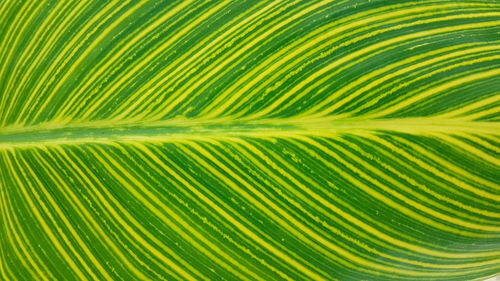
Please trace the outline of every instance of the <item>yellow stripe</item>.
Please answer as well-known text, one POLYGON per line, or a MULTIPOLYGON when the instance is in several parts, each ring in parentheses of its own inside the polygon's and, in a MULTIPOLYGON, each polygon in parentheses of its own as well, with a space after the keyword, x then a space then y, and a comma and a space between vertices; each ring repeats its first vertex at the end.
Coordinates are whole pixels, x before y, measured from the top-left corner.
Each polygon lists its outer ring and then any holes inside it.
MULTIPOLYGON (((43 85, 51 73, 54 78, 58 74, 62 67, 68 63, 68 62, 79 49, 90 35, 88 30, 92 27, 94 31, 101 25, 118 12, 119 12, 122 7, 128 4, 128 2, 123 2, 121 6, 117 8, 113 7, 118 1, 112 1, 108 6, 90 19, 85 26, 81 28, 79 32, 73 36, 72 40, 66 44, 64 48, 58 53, 57 57, 53 59, 47 70, 44 71, 44 75, 39 79, 37 85, 43 85), (104 19, 100 17, 112 9, 116 10, 104 19), (52 74, 55 67, 58 67, 56 73, 52 74), (63 59, 65 59, 63 62, 59 62, 63 59), (70 52, 72 48, 74 50, 70 52)), ((34 68, 38 63, 50 49, 54 45, 52 43, 58 38, 52 38, 52 39, 43 50, 30 65, 29 69, 25 73, 22 79, 16 87, 13 95, 16 96, 18 92, 23 88, 34 68)), ((35 87, 33 91, 35 96, 38 92, 39 88, 35 87)), ((60 24, 60 28, 67 27, 64 23, 60 24)), ((73 9, 76 11, 81 9, 73 9)), ((53 82, 53 78, 49 82, 53 82)), ((70 19, 71 17, 66 18, 70 19)))
MULTIPOLYGON (((8 154, 3 158, 5 158, 8 166, 10 167, 11 173, 18 185, 25 199, 42 228, 53 244, 57 249, 60 254, 68 264, 71 268, 73 272, 77 275, 80 280, 88 280, 84 274, 75 263, 63 247, 43 218, 38 209, 33 202, 27 192, 24 185, 20 179, 18 174, 12 169, 13 165, 8 154)), ((98 279, 97 278, 88 267, 82 260, 80 256, 71 245, 67 244, 67 245, 82 264, 85 269, 94 279, 98 279)), ((41 206, 45 214, 51 218, 51 221, 55 222, 55 221, 48 210, 44 203, 40 198, 36 190, 33 190, 34 195, 41 206)), ((66 235, 58 228, 58 232, 60 236, 64 238, 65 241, 69 241, 66 235)), ((11 151, 12 157, 16 157, 13 151, 11 151)), ((16 159, 16 163, 18 163, 16 159)))
MULTIPOLYGON (((168 248, 158 239, 143 227, 123 206, 120 202, 116 200, 113 196, 103 184, 99 178, 95 175, 93 171, 86 167, 84 163, 70 151, 66 152, 83 168, 84 173, 79 175, 87 175, 100 185, 99 188, 105 195, 101 194, 97 189, 92 189, 97 197, 91 198, 96 202, 101 202, 114 220, 117 220, 119 226, 125 229, 127 234, 131 235, 133 239, 128 241, 134 243, 136 241, 155 258, 161 261, 160 267, 173 276, 177 276, 177 274, 163 267, 162 265, 169 265, 172 261, 161 253, 157 248, 157 246, 171 256, 176 257, 175 252, 168 248), (146 240, 125 221, 120 214, 123 214, 127 220, 131 222, 138 231, 143 234, 156 245, 153 245, 146 240), (107 196, 112 204, 107 199, 103 196, 107 196)), ((85 177, 90 185, 92 186, 92 182, 86 177, 85 177)), ((141 263, 142 266, 148 267, 146 263, 141 263)), ((190 269, 190 266, 183 265, 190 269)), ((142 262, 139 259, 138 262, 142 262)))
MULTIPOLYGON (((478 80, 485 79, 490 77, 494 77, 500 75, 500 68, 495 69, 474 74, 442 84, 443 85, 438 86, 411 97, 407 97, 403 100, 400 99, 397 103, 391 105, 387 109, 379 111, 373 114, 368 114, 369 118, 376 118, 390 114, 395 112, 401 109, 409 106, 420 100, 455 87, 478 80)), ((496 23, 500 25, 500 21, 496 23)))
MULTIPOLYGON (((436 10, 457 7, 453 4, 420 7, 387 13, 381 13, 381 12, 394 10, 398 8, 407 6, 408 4, 400 4, 367 11, 339 20, 319 29, 301 40, 296 41, 277 52, 250 72, 222 94, 212 103, 201 112, 201 115, 206 115, 208 119, 217 116, 227 110, 230 113, 251 98, 268 83, 287 71, 300 62, 321 50, 353 34, 370 29, 374 29, 378 26, 388 24, 387 19, 396 18, 393 22, 398 22, 414 18, 413 16, 403 17, 404 15, 431 10, 435 11, 427 15, 435 14, 436 10), (235 91, 237 87, 250 79, 256 72, 260 72, 256 77, 244 85, 242 89, 235 91), (248 93, 246 92, 258 83, 262 84, 252 92, 248 93), (214 108, 214 106, 227 98, 229 99, 218 107, 214 108), (308 51, 293 61, 291 59, 306 51, 308 51), (330 38, 331 39, 314 48, 312 47, 330 38), (355 22, 344 25, 341 24, 351 20, 355 22), (232 106, 235 101, 242 98, 236 105, 232 106), (353 29, 355 31, 348 33, 341 33, 353 29), (325 33, 324 32, 333 27, 334 29, 325 33), (370 17, 364 19, 362 18, 370 14, 370 17), (355 29, 358 25, 365 27, 355 29), (281 57, 280 61, 274 61, 281 57), (268 76, 275 72, 271 77, 268 76), (384 22, 376 23, 382 20, 384 22), (229 108, 230 105, 233 109, 229 108)), ((360 40, 363 37, 358 37, 342 45, 348 45, 360 40)), ((323 56, 332 52, 341 46, 337 46, 332 48, 327 52, 323 56)), ((312 59, 306 63, 311 63, 316 60, 312 59)))
MULTIPOLYGON (((399 240, 380 231, 361 220, 358 219, 349 213, 343 211, 333 204, 321 197, 316 195, 308 189, 305 189, 309 195, 314 196, 315 201, 316 200, 336 213, 337 213, 365 229, 369 232, 392 244, 400 247, 404 249, 408 249, 416 252, 438 257, 455 259, 476 258, 484 257, 486 253, 454 253, 438 251, 420 247, 414 244, 411 244, 401 240, 399 240)), ((342 173, 336 167, 312 150, 292 139, 290 142, 320 161, 325 165, 340 174, 342 173)), ((312 179, 305 176, 301 178, 307 181, 313 187, 320 189, 322 188, 312 179)), ((339 201, 333 193, 332 193, 328 193, 335 201, 339 201)), ((293 138, 296 139, 305 141, 309 140, 307 138, 295 137, 293 138)), ((498 253, 487 253, 486 256, 493 256, 498 255, 498 253)))
MULTIPOLYGON (((140 112, 145 107, 155 107, 159 102, 151 102, 164 92, 164 88, 172 84, 170 83, 160 89, 156 88, 159 86, 151 87, 156 84, 160 85, 167 81, 177 81, 181 75, 186 76, 192 74, 196 68, 194 67, 200 65, 200 61, 204 56, 215 57, 218 53, 222 52, 222 49, 230 47, 232 42, 237 38, 242 38, 250 29, 255 28, 251 22, 252 20, 257 19, 262 15, 266 13, 272 8, 282 1, 273 1, 263 8, 257 5, 258 10, 254 13, 253 9, 229 22, 219 29, 230 29, 214 39, 208 37, 196 45, 192 47, 190 51, 174 61, 144 84, 140 89, 125 102, 116 109, 116 114, 112 119, 119 120, 129 116, 132 111, 140 112), (224 40, 232 40, 225 45, 220 46, 224 40), (197 48, 202 48, 196 54, 192 54, 197 48), (188 66, 192 66, 192 68, 188 73, 188 66), (214 46, 219 46, 222 48, 214 49, 214 46), (246 26, 247 30, 241 30, 246 26), (233 38, 228 36, 234 34, 233 38)), ((133 117, 136 118, 145 118, 147 112, 133 117)))
MULTIPOLYGON (((257 115, 252 118, 256 118, 269 112, 278 106, 292 95, 305 86, 325 73, 330 71, 344 63, 354 60, 356 58, 366 54, 371 53, 383 47, 388 47, 393 44, 427 36, 463 30, 491 27, 500 25, 500 21, 489 21, 485 22, 459 25, 450 27, 446 27, 413 33, 393 38, 374 44, 355 52, 350 53, 309 76, 298 84, 288 92, 280 97, 278 100, 257 115)), ((496 12, 490 13, 463 14, 443 17, 435 19, 423 20, 420 22, 433 22, 455 19, 477 17, 487 17, 500 16, 500 13, 496 12)), ((331 96, 300 114, 303 116, 311 114, 325 106, 333 100, 331 96)), ((312 88, 322 83, 334 74, 333 73, 317 81, 311 86, 308 88, 312 88)), ((308 93, 305 91, 296 95, 294 99, 297 99, 308 93)), ((363 59, 365 59, 369 56, 364 56, 363 59)), ((322 116, 323 114, 316 116, 317 117, 322 116)), ((374 118, 371 114, 370 118, 374 118)), ((381 114, 376 116, 382 116, 381 114)))
MULTIPOLYGON (((65 189, 61 193, 72 206, 74 210, 82 216, 85 222, 90 222, 91 226, 88 227, 97 237, 96 230, 109 248, 110 247, 114 253, 114 256, 119 258, 136 276, 142 280, 149 279, 140 272, 137 268, 133 266, 104 232, 99 223, 94 220, 92 216, 76 196, 72 190, 59 175, 56 170, 53 169, 50 164, 45 161, 43 157, 36 155, 34 155, 37 160, 44 164, 43 166, 48 168, 48 175, 57 186, 65 189), (71 201, 68 197, 68 194, 71 198, 71 201), (54 177, 58 180, 57 181, 53 179, 54 177)), ((48 193, 42 184, 41 188, 46 195, 48 193)), ((79 176, 86 177, 84 173, 80 170, 79 176)), ((65 151, 56 146, 56 149, 63 153, 65 151)), ((53 159, 48 150, 45 150, 48 156, 53 159)), ((31 173, 36 176, 34 172, 30 168, 31 173)), ((91 186, 91 181, 86 182, 91 186)), ((76 165, 72 165, 73 168, 77 168, 76 165)))
MULTIPOLYGON (((35 113, 36 114, 30 118, 35 119, 41 114, 52 99, 55 93, 57 93, 59 89, 63 84, 62 82, 66 81, 70 75, 72 73, 78 68, 80 64, 111 31, 123 21, 125 20, 144 4, 146 3, 144 2, 139 5, 137 5, 123 13, 119 18, 109 25, 107 29, 105 30, 95 39, 92 42, 86 49, 71 66, 68 70, 65 75, 58 80, 59 82, 43 100, 43 103, 39 105, 35 113)), ((19 118, 23 116, 25 111, 29 109, 29 106, 36 95, 30 95, 24 106, 18 115, 19 118)), ((43 83, 37 83, 35 88, 32 92, 37 94, 39 90, 43 83)), ((24 125, 27 120, 21 120, 15 123, 24 125)), ((37 101, 41 99, 40 95, 37 100, 37 101)))

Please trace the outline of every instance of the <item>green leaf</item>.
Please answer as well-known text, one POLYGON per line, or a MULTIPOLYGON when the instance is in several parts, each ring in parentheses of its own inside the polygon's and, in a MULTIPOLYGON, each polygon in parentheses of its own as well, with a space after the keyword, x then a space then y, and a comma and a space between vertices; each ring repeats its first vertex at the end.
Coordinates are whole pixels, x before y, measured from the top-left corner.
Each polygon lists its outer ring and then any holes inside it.
POLYGON ((23 1, 5 0, 0 2, 0 280, 483 280, 500 272, 500 4, 497 0, 367 1, 346 0, 324 1, 23 1))

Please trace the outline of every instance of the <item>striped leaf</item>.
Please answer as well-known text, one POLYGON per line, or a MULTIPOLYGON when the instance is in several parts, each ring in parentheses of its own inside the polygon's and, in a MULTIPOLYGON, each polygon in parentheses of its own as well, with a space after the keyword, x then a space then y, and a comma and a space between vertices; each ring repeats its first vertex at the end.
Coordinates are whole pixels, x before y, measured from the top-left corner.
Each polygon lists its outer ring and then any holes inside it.
POLYGON ((495 0, 464 0, 394 1, 390 0, 224 1, 30 1, 0 0, 0 280, 483 280, 500 272, 500 3, 495 0))

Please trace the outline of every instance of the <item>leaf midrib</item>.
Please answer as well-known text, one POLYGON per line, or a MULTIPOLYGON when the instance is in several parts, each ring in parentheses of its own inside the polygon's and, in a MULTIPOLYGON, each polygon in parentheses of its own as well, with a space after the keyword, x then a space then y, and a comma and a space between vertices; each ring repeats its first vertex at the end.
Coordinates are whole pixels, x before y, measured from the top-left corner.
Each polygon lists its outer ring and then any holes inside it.
POLYGON ((479 134, 500 135, 500 122, 473 121, 462 119, 442 119, 430 117, 379 119, 351 118, 343 118, 327 117, 329 118, 311 119, 300 118, 248 120, 214 119, 208 120, 180 118, 160 121, 138 121, 134 122, 100 121, 61 124, 57 123, 48 123, 25 127, 15 126, 0 128, 0 148, 26 146, 42 146, 58 144, 99 143, 122 141, 174 141, 182 139, 196 139, 240 137, 244 136, 261 138, 272 137, 290 137, 296 135, 326 136, 331 134, 346 133, 353 134, 370 131, 389 131, 422 135, 436 133, 452 134, 457 132, 479 134))

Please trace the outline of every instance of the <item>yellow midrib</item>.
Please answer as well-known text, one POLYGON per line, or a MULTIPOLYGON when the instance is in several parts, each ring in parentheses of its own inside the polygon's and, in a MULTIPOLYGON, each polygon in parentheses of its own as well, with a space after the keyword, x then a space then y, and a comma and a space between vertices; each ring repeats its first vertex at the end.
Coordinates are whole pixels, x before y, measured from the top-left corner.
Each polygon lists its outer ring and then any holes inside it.
POLYGON ((178 141, 184 139, 190 139, 225 138, 243 136, 262 138, 279 137, 292 137, 296 135, 325 136, 341 133, 351 133, 373 131, 390 131, 404 133, 425 135, 438 133, 445 134, 462 133, 500 135, 500 122, 490 122, 455 119, 444 119, 429 117, 381 119, 347 118, 329 117, 317 119, 296 118, 251 120, 213 119, 208 120, 179 118, 168 120, 147 122, 149 121, 123 122, 100 121, 60 124, 48 123, 24 127, 17 127, 13 126, 0 128, 0 148, 24 146, 44 146, 53 144, 97 142, 102 143, 114 141, 128 142, 133 141, 178 141))

